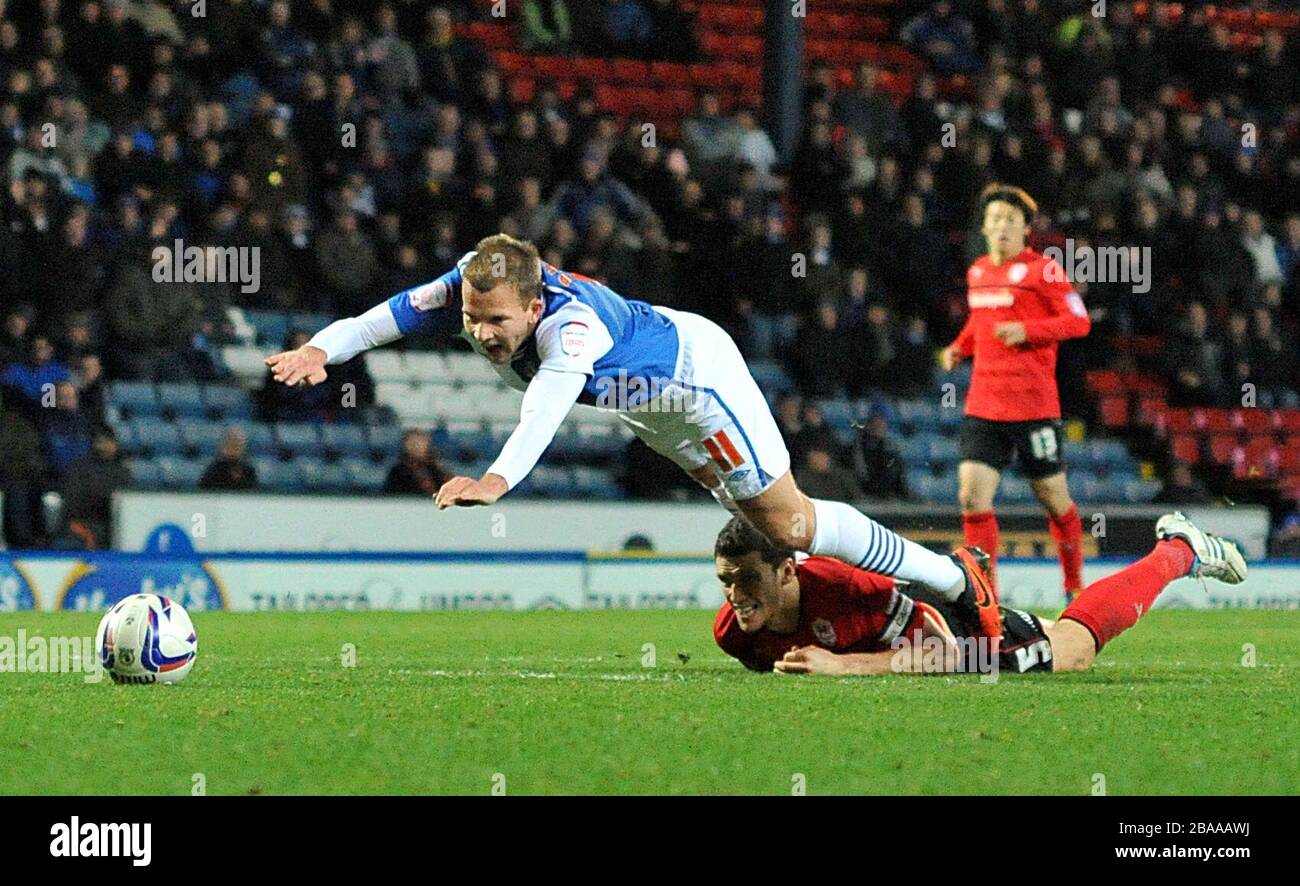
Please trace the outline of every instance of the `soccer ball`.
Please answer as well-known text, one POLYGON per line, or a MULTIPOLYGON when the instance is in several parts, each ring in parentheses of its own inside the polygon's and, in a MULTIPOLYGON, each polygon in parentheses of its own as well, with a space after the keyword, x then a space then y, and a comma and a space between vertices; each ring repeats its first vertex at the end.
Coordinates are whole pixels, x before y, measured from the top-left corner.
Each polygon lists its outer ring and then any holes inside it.
POLYGON ((130 596, 118 602, 105 614, 98 627, 95 643, 101 664, 115 683, 177 683, 190 672, 197 654, 197 638, 190 616, 179 603, 158 595, 141 593, 130 596))

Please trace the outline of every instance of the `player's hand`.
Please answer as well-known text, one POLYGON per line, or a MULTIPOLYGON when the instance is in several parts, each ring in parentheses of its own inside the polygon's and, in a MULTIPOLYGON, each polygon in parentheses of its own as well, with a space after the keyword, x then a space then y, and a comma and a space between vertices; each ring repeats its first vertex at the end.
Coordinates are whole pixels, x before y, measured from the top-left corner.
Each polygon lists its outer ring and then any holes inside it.
POLYGON ((443 484, 434 497, 440 511, 453 506, 466 506, 491 505, 508 491, 507 483, 503 477, 493 473, 488 473, 480 480, 462 476, 452 478, 443 484))
POLYGON ((996 337, 1009 347, 1017 346, 1026 342, 1026 331, 1023 323, 1016 321, 996 323, 993 331, 996 337))
POLYGON ((263 363, 271 368, 274 380, 290 386, 301 385, 316 385, 326 380, 327 374, 325 368, 327 355, 322 349, 313 346, 305 345, 295 350, 282 352, 266 357, 263 363))
POLYGON ((774 669, 783 673, 832 675, 846 673, 843 661, 839 655, 823 648, 810 645, 793 649, 785 654, 784 658, 774 663, 774 669))
POLYGON ((962 358, 953 346, 948 346, 941 351, 939 357, 940 366, 945 372, 949 372, 953 370, 962 362, 962 358))

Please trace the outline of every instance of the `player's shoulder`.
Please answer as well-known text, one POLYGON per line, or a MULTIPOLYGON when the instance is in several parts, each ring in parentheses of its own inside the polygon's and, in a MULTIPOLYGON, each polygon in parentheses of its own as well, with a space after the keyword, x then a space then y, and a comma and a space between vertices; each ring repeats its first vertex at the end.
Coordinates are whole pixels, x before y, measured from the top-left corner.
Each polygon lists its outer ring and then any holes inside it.
POLYGON ((848 564, 834 558, 819 556, 810 556, 796 563, 796 569, 800 582, 801 588, 812 588, 823 592, 837 589, 850 590, 853 584, 857 570, 848 564))

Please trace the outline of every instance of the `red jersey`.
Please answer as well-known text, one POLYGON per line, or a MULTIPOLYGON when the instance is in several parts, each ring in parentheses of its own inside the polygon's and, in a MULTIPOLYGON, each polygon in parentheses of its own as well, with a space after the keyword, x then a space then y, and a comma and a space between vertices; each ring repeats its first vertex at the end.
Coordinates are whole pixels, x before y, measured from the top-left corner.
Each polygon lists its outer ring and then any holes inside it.
POLYGON ((965 325, 952 346, 960 358, 974 357, 974 369, 964 414, 994 421, 1024 421, 1060 418, 1060 404, 1055 375, 1059 340, 1086 336, 1091 326, 1086 308, 1058 262, 1027 248, 1020 255, 998 266, 985 255, 974 262, 967 272, 969 314, 965 325), (1027 341, 1011 348, 994 336, 995 324, 1013 321, 1024 323, 1027 341))
POLYGON ((816 645, 837 653, 888 651, 895 638, 912 633, 923 626, 923 611, 933 611, 897 590, 893 578, 857 569, 833 558, 809 557, 796 565, 800 588, 800 616, 796 631, 782 635, 764 628, 748 635, 739 628, 731 603, 723 603, 716 617, 714 628, 715 640, 722 649, 751 669, 769 671, 775 662, 796 646, 816 645))

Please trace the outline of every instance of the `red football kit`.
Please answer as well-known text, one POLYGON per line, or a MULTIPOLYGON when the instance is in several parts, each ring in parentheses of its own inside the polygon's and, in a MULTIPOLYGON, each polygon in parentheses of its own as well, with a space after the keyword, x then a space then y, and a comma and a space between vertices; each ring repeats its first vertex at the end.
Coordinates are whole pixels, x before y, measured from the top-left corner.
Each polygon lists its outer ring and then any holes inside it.
POLYGON ((800 616, 796 631, 781 635, 765 628, 748 635, 739 628, 731 603, 723 603, 715 619, 714 636, 721 649, 754 670, 771 671, 774 663, 795 647, 813 645, 839 653, 890 651, 894 639, 923 628, 923 613, 928 612, 941 624, 947 624, 938 612, 924 603, 915 601, 897 589, 893 578, 857 569, 838 560, 825 557, 809 557, 796 565, 800 588, 800 616))
POLYGON ((1055 375, 1059 340, 1085 336, 1091 327, 1086 308, 1059 263, 1027 248, 1016 257, 998 266, 985 255, 974 262, 967 272, 969 316, 953 346, 959 358, 974 357, 974 371, 965 406, 965 415, 996 421, 1025 421, 1060 418, 1060 405, 1055 375), (1014 347, 1007 346, 994 335, 995 324, 1014 321, 1024 323, 1027 341, 1014 347))

